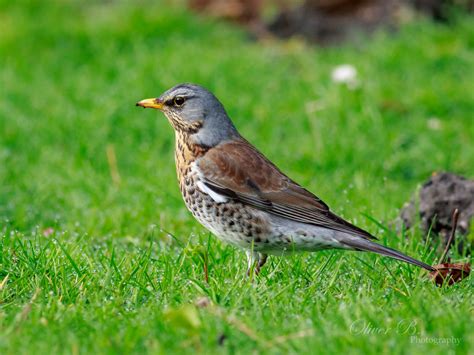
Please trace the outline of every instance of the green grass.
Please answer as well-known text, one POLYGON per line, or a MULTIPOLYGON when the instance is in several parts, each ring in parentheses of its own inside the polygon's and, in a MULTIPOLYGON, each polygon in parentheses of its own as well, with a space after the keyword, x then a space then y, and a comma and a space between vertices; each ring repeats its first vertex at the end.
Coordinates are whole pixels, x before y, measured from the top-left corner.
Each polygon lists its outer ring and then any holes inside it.
POLYGON ((474 29, 472 18, 460 17, 449 27, 420 20, 407 25, 395 34, 382 33, 339 48, 320 49, 296 41, 255 43, 239 28, 189 14, 168 3, 140 2, 133 6, 120 2, 50 2, 46 5, 33 1, 10 2, 1 0, 0 11, 0 354, 58 353, 162 353, 198 351, 204 353, 296 352, 335 353, 467 353, 474 348, 472 277, 450 288, 436 288, 419 269, 373 255, 331 251, 272 259, 254 283, 245 277, 244 253, 219 242, 195 222, 182 203, 175 177, 172 130, 160 113, 135 108, 137 100, 157 95, 180 81, 198 82, 216 93, 243 134, 294 179, 317 194, 337 212, 379 236, 382 242, 433 264, 437 258, 416 229, 405 235, 382 229, 362 215, 369 215, 387 226, 395 219, 401 206, 433 171, 447 170, 474 177, 474 74, 474 29), (334 66, 345 63, 353 64, 359 72, 359 87, 354 90, 333 83, 329 75, 334 66), (106 151, 115 153, 119 178, 112 179, 106 151), (411 335, 432 341, 457 338, 460 344, 415 343, 411 335), (205 296, 212 304, 202 309, 193 305, 205 296), (206 259, 209 267, 209 284, 204 281, 203 266, 206 259), (439 119, 440 129, 430 129, 429 119, 439 119))

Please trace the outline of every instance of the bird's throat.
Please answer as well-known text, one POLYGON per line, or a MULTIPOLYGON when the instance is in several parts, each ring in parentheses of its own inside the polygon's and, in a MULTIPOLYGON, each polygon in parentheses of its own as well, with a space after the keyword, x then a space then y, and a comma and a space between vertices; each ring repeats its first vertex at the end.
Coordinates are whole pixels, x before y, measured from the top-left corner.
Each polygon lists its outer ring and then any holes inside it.
POLYGON ((190 139, 190 135, 188 132, 180 131, 176 131, 175 136, 175 160, 178 178, 180 180, 188 173, 191 165, 194 161, 205 154, 211 147, 201 145, 194 143, 192 139, 190 139))

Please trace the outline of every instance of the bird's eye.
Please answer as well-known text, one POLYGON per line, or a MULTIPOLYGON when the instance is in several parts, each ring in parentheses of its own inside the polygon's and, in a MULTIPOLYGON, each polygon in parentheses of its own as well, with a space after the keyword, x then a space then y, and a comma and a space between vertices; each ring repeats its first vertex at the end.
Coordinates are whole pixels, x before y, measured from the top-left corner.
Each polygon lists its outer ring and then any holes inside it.
POLYGON ((184 104, 185 100, 185 98, 181 96, 178 96, 174 98, 173 102, 175 106, 180 107, 184 104))

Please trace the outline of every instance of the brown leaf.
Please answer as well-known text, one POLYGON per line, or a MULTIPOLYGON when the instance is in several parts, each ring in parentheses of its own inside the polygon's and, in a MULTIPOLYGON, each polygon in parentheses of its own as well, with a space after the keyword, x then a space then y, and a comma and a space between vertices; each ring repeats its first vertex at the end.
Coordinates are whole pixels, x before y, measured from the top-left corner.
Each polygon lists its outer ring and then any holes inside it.
POLYGON ((435 282, 437 286, 442 286, 445 282, 449 285, 459 282, 465 278, 469 276, 471 269, 470 263, 458 263, 454 264, 448 263, 444 263, 432 266, 437 270, 430 272, 431 279, 435 282))

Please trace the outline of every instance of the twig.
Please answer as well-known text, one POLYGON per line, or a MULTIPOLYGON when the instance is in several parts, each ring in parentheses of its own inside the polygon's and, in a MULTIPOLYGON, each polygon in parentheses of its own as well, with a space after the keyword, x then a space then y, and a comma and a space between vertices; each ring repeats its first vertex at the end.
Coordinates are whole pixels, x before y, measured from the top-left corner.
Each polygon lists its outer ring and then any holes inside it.
POLYGON ((108 144, 106 148, 106 152, 108 164, 113 184, 117 187, 120 185, 121 179, 118 169, 117 161, 115 151, 114 145, 112 144, 108 144))
POLYGON ((313 329, 305 329, 295 333, 286 335, 281 335, 276 337, 271 341, 269 342, 269 346, 273 347, 277 345, 279 345, 285 342, 292 340, 306 337, 313 336, 315 332, 314 331, 313 329))
POLYGON ((452 222, 453 224, 451 233, 446 245, 446 246, 439 260, 439 264, 443 263, 444 260, 450 248, 455 235, 456 230, 458 221, 459 211, 456 207, 453 212, 452 217, 452 222))
POLYGON ((25 320, 30 312, 35 301, 41 290, 40 288, 37 288, 34 293, 29 302, 26 303, 21 311, 21 312, 16 315, 15 320, 17 326, 20 322, 25 320))
POLYGON ((205 281, 208 285, 209 284, 209 280, 208 265, 208 256, 206 251, 203 257, 203 261, 204 273, 205 281))
POLYGON ((9 274, 7 274, 4 279, 0 282, 0 292, 6 284, 9 278, 9 274))
POLYGON ((239 320, 237 317, 231 315, 227 315, 227 312, 221 308, 217 306, 212 306, 208 308, 210 313, 217 317, 221 319, 230 325, 233 326, 242 333, 251 339, 260 344, 267 347, 271 345, 269 341, 268 341, 258 334, 244 322, 239 320))
POLYGON ((220 307, 211 303, 207 298, 199 300, 197 306, 201 308, 206 308, 209 313, 222 320, 231 326, 235 327, 239 331, 260 345, 266 348, 271 348, 279 345, 291 340, 302 338, 314 335, 314 329, 305 329, 291 334, 276 336, 272 340, 268 340, 249 326, 244 322, 232 315, 228 315, 228 312, 220 307))

